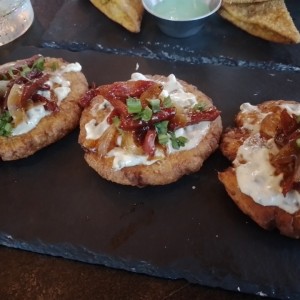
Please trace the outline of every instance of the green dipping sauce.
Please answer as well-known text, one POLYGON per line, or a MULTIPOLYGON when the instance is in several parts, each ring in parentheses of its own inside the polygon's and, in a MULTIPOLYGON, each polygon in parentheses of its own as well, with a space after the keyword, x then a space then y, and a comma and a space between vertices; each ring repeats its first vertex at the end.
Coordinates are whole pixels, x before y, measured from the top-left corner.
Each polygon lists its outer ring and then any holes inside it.
POLYGON ((156 15, 166 19, 172 20, 176 20, 181 21, 189 19, 194 19, 202 15, 204 15, 210 12, 210 10, 207 4, 200 0, 164 0, 159 2, 153 7, 153 11, 156 15))

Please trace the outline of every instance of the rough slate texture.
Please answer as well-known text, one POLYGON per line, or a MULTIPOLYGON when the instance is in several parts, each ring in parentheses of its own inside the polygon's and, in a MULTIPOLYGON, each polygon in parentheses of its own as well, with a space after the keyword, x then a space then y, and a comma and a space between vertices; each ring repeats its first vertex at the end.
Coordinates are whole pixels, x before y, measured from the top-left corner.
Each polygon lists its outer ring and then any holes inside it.
MULTIPOLYGON (((299 275, 299 243, 260 229, 241 213, 232 203, 216 179, 216 172, 226 167, 228 162, 217 152, 206 162, 201 172, 184 178, 177 183, 164 188, 149 188, 141 190, 117 186, 101 179, 83 162, 81 149, 77 143, 77 131, 65 139, 28 159, 0 166, 0 190, 5 197, 0 198, 0 243, 9 246, 143 273, 171 278, 182 278, 211 287, 219 287, 234 291, 287 299, 296 299, 300 297, 298 281, 299 275)), ((280 45, 261 40, 240 30, 216 15, 212 16, 199 34, 187 39, 172 39, 161 33, 146 12, 140 34, 132 34, 108 19, 86 0, 55 0, 48 2, 33 0, 36 21, 26 34, 10 45, 1 47, 0 63, 7 61, 9 53, 22 44, 79 51, 89 49, 118 56, 98 55, 94 52, 75 53, 43 50, 32 48, 24 50, 20 47, 14 57, 23 57, 37 51, 81 61, 90 82, 100 83, 126 79, 139 62, 141 71, 167 74, 172 71, 179 77, 195 84, 212 98, 221 109, 225 127, 231 123, 240 103, 247 101, 256 103, 269 99, 290 99, 299 100, 299 86, 300 50, 299 45, 280 45), (153 59, 129 58, 128 55, 153 59), (154 62, 158 59, 174 63, 154 62)), ((286 4, 300 29, 300 6, 296 0, 287 0, 286 4)), ((26 275, 21 253, 14 264, 26 275)), ((1 277, 10 278, 15 269, 10 264, 6 276, 4 264, 1 277)), ((26 296, 31 295, 39 280, 35 278, 26 296)), ((18 292, 22 291, 21 285, 26 283, 26 278, 22 278, 18 292)), ((6 288, 10 296, 16 285, 6 288)), ((31 278, 38 269, 34 269, 26 276, 31 278)), ((96 291, 91 298, 99 296, 98 285, 96 291)), ((235 292, 228 299, 239 297, 235 292)), ((67 290, 74 289, 74 284, 70 284, 67 290)), ((28 264, 30 260, 24 258, 24 263, 28 264)), ((53 289, 59 289, 60 281, 53 289)), ((76 297, 84 292, 75 292, 76 297)))
MULTIPOLYGON (((288 239, 272 232, 262 230, 239 211, 227 196, 222 186, 217 179, 217 171, 225 168, 229 164, 218 151, 209 158, 200 172, 183 178, 176 183, 163 187, 153 187, 141 189, 121 186, 103 180, 84 163, 82 151, 77 143, 78 132, 76 131, 64 139, 27 159, 0 164, 0 193, 7 196, 0 201, 0 244, 8 246, 93 263, 166 278, 184 278, 193 283, 243 292, 280 298, 293 299, 300 297, 299 270, 300 248, 299 241, 288 239)), ((224 126, 230 125, 241 103, 247 101, 255 104, 268 99, 289 99, 300 100, 299 91, 300 75, 296 72, 280 72, 210 65, 194 65, 159 61, 136 57, 108 55, 90 51, 76 52, 48 49, 20 48, 10 57, 1 57, 0 62, 39 53, 64 57, 71 61, 80 61, 89 80, 98 84, 127 79, 139 64, 139 72, 167 75, 174 72, 178 77, 196 85, 213 99, 215 104, 222 112, 224 126)))
MULTIPOLYGON (((253 36, 239 29, 216 14, 208 18, 200 33, 185 39, 171 38, 160 32, 150 15, 145 12, 140 33, 136 34, 128 32, 124 28, 110 20, 88 1, 68 0, 57 13, 49 28, 41 38, 41 45, 45 47, 61 47, 76 51, 87 49, 111 53, 136 55, 150 58, 206 64, 217 64, 245 67, 300 71, 300 49, 298 45, 286 45, 271 43, 253 36)), ((294 0, 287 0, 286 4, 298 28, 300 28, 300 7, 298 2, 294 0)))

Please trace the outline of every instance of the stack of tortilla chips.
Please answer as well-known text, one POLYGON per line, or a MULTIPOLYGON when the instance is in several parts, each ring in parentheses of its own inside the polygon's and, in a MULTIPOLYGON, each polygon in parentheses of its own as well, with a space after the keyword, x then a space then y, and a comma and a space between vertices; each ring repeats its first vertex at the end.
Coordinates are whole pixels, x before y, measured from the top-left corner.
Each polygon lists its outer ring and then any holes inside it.
POLYGON ((92 4, 96 7, 109 18, 114 21, 118 23, 124 27, 128 30, 135 33, 140 31, 140 28, 144 10, 141 0, 90 0, 92 4))
POLYGON ((253 35, 267 40, 273 42, 289 44, 294 43, 300 43, 300 34, 296 27, 284 2, 284 0, 223 0, 222 6, 219 11, 220 15, 235 25, 253 35))

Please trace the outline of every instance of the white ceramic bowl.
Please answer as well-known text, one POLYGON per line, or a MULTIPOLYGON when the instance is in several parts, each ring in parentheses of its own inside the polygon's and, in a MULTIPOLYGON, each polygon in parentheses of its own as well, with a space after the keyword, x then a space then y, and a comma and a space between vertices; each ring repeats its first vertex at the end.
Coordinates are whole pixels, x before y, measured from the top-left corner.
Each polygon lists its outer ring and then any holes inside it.
POLYGON ((213 14, 220 8, 222 0, 142 0, 145 10, 149 12, 153 16, 162 32, 172 37, 181 38, 188 37, 199 32, 207 17, 211 16, 213 14))

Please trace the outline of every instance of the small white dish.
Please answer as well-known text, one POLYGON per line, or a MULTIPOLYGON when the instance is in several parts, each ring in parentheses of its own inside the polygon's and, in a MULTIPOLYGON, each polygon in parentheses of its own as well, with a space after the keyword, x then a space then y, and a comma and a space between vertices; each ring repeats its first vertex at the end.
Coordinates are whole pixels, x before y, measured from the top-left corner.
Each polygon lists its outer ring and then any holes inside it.
POLYGON ((203 25, 207 17, 208 17, 215 13, 221 7, 222 0, 148 0, 142 0, 145 10, 149 12, 153 16, 162 32, 170 36, 178 38, 185 38, 198 33, 203 25))

